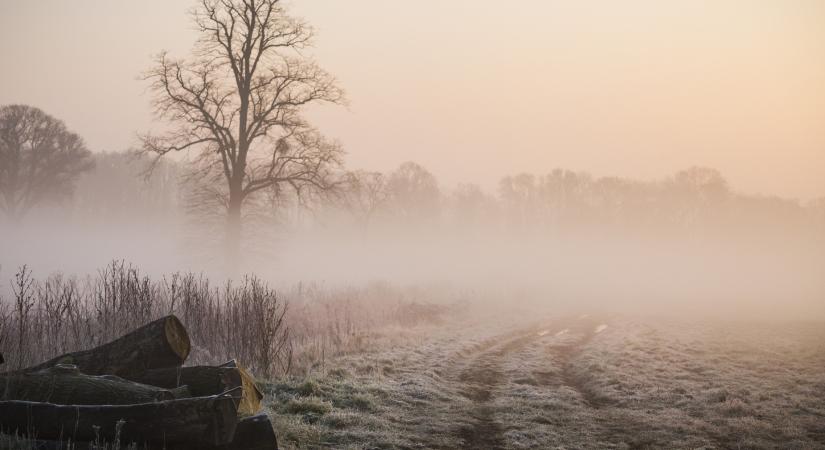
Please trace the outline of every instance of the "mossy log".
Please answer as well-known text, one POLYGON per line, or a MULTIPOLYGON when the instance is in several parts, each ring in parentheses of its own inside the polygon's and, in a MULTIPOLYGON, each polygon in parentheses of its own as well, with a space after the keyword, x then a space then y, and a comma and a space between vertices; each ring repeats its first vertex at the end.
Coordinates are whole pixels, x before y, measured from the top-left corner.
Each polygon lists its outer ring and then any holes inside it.
POLYGON ((252 416, 260 412, 263 395, 255 384, 254 377, 233 360, 218 367, 208 366, 198 366, 147 370, 130 378, 130 380, 149 385, 170 389, 187 386, 193 396, 206 396, 213 395, 232 390, 238 401, 238 413, 240 417, 252 416))
POLYGON ((24 370, 24 372, 33 372, 60 364, 69 364, 77 366, 82 373, 90 375, 113 375, 128 379, 151 369, 181 366, 189 354, 191 346, 187 332, 177 317, 170 315, 152 322, 111 342, 91 349, 65 354, 24 370))
POLYGON ((20 400, 68 405, 118 405, 155 402, 191 396, 185 385, 172 390, 129 381, 115 376, 94 376, 82 374, 75 365, 58 365, 35 372, 17 372, 0 377, 0 398, 7 400, 20 400))
POLYGON ((12 434, 17 433, 45 440, 71 440, 75 442, 102 440, 110 443, 118 439, 122 444, 137 443, 140 449, 145 443, 150 447, 158 446, 184 448, 207 448, 228 444, 232 441, 238 421, 235 399, 225 395, 129 405, 60 405, 22 401, 0 401, 0 430, 12 434))

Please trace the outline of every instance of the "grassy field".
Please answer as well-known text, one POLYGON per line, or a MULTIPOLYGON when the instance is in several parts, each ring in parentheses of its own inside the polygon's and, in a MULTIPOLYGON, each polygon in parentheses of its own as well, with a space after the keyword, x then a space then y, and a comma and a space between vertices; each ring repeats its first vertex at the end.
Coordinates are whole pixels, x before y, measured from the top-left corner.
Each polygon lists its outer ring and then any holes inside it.
POLYGON ((759 449, 778 448, 825 449, 825 325, 808 323, 775 324, 713 321, 683 321, 582 316, 562 317, 512 314, 475 318, 466 317, 436 325, 388 329, 366 336, 365 351, 334 357, 313 376, 285 379, 265 386, 282 445, 287 448, 436 448, 588 448, 759 449))
MULTIPOLYGON (((342 448, 353 449, 825 449, 825 323, 762 323, 742 321, 654 319, 622 316, 560 315, 512 308, 494 313, 466 313, 466 306, 434 309, 415 315, 423 320, 404 323, 392 322, 369 331, 347 332, 347 345, 288 376, 280 376, 263 383, 267 411, 274 422, 282 449, 342 448)), ((0 448, 34 448, 30 443, 0 435, 0 448)))

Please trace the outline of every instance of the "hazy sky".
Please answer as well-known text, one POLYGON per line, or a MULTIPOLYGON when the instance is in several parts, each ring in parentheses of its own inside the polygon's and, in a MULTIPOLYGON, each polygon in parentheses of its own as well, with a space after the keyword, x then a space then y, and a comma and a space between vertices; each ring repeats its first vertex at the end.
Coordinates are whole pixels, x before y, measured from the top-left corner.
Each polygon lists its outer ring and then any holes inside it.
MULTIPOLYGON (((416 160, 433 171, 447 185, 471 180, 492 189, 500 175, 522 171, 545 172, 557 167, 645 179, 657 178, 694 164, 719 168, 738 190, 807 199, 825 195, 825 0, 631 0, 627 1, 479 0, 292 0, 290 10, 311 22, 319 32, 315 54, 322 65, 338 77, 351 98, 350 108, 322 108, 311 113, 321 130, 345 143, 350 167, 387 170, 406 160, 416 160)), ((0 103, 32 103, 63 120, 86 139, 92 150, 120 150, 136 144, 135 133, 153 127, 145 84, 137 79, 161 48, 183 57, 195 38, 187 11, 194 3, 187 0, 112 1, 108 0, 0 0, 0 103)))

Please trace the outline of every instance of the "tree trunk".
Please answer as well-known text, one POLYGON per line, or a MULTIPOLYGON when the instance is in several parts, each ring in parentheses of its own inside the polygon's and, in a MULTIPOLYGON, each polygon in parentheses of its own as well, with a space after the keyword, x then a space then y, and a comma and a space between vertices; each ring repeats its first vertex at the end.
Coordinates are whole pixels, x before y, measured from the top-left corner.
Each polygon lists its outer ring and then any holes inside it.
POLYGON ((18 433, 48 440, 93 441, 97 439, 112 443, 117 437, 123 445, 130 443, 151 444, 184 448, 200 448, 223 445, 231 442, 237 425, 237 413, 234 399, 229 396, 214 396, 130 405, 60 405, 21 401, 0 401, 0 429, 11 434, 18 433))
POLYGON ((253 376, 233 360, 219 367, 203 366, 157 369, 150 370, 129 379, 137 382, 159 387, 171 389, 186 385, 193 396, 206 396, 213 395, 239 388, 234 395, 238 401, 238 414, 242 417, 257 414, 261 409, 261 402, 263 395, 257 387, 253 376))
POLYGON ((242 230, 242 207, 243 199, 240 186, 234 187, 232 183, 230 186, 230 193, 229 204, 227 212, 226 234, 224 243, 225 247, 227 274, 235 275, 240 263, 240 253, 242 230))
POLYGON ((36 372, 19 372, 0 377, 0 398, 7 400, 18 400, 68 405, 118 405, 156 402, 191 396, 185 386, 173 390, 132 382, 113 376, 93 376, 81 374, 76 366, 58 365, 36 372))
POLYGON ((87 350, 62 355, 35 366, 25 369, 24 372, 37 371, 60 364, 69 364, 77 366, 81 373, 91 375, 115 375, 127 379, 138 375, 149 369, 175 367, 182 365, 190 352, 190 343, 187 332, 177 317, 170 315, 150 323, 109 343, 87 350))

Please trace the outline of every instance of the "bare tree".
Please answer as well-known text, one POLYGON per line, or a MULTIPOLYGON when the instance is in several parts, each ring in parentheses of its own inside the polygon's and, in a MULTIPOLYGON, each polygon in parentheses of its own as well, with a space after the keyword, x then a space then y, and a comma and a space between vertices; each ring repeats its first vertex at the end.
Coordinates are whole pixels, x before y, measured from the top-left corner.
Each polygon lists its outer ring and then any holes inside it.
POLYGON ((476 184, 466 184, 462 183, 457 186, 450 195, 448 205, 450 206, 453 220, 458 224, 463 232, 473 227, 496 224, 496 199, 488 195, 476 184))
POLYGON ((171 131, 161 135, 144 136, 144 149, 159 156, 190 149, 196 153, 193 162, 195 178, 220 182, 221 187, 211 186, 205 196, 212 199, 219 198, 226 211, 226 228, 225 241, 230 262, 237 260, 242 233, 242 206, 250 196, 267 189, 287 187, 299 192, 306 189, 329 190, 335 183, 333 172, 341 163, 342 150, 339 145, 327 141, 303 119, 300 111, 307 105, 323 102, 344 103, 344 94, 333 77, 300 52, 311 44, 313 31, 306 23, 288 16, 279 0, 202 0, 194 15, 194 21, 200 36, 192 56, 188 60, 170 58, 165 52, 159 55, 155 67, 146 74, 155 95, 154 104, 157 115, 173 123, 171 131))
POLYGON ((430 220, 438 215, 440 207, 441 195, 436 177, 419 164, 412 162, 404 162, 389 177, 387 184, 393 207, 400 216, 408 220, 430 220))
POLYGON ((93 166, 91 155, 80 136, 68 130, 63 122, 49 115, 37 108, 25 105, 9 105, 0 107, 0 207, 14 220, 19 220, 34 207, 46 201, 59 199, 71 194, 76 180, 79 175, 93 166))
POLYGON ((530 226, 534 223, 538 200, 538 190, 536 184, 536 177, 532 174, 523 173, 513 176, 507 176, 501 179, 499 183, 499 196, 502 202, 503 209, 506 215, 506 221, 518 228, 522 228, 530 226))
POLYGON ((368 228, 373 218, 380 209, 385 206, 389 198, 390 194, 388 187, 387 177, 383 174, 379 172, 371 172, 359 170, 348 173, 346 178, 347 182, 347 188, 343 196, 344 207, 352 214, 365 230, 368 228))

